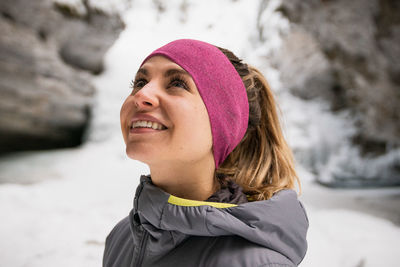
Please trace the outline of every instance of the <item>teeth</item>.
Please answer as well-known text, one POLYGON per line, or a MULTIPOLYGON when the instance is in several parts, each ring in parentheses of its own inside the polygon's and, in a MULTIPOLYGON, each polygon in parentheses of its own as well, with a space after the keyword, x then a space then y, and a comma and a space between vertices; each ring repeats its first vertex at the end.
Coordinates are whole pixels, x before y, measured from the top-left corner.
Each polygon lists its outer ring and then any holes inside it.
POLYGON ((132 123, 131 128, 151 128, 157 130, 161 130, 167 128, 162 125, 158 123, 149 121, 137 121, 132 123))

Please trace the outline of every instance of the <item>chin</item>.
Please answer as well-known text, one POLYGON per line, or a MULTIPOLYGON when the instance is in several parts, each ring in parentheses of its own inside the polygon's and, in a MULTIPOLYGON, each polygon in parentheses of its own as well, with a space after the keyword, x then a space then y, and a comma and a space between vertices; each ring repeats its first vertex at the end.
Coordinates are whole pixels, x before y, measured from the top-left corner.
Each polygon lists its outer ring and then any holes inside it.
POLYGON ((149 149, 140 149, 134 148, 127 146, 126 149, 126 155, 131 159, 139 161, 144 163, 147 164, 155 157, 154 153, 150 153, 149 149))

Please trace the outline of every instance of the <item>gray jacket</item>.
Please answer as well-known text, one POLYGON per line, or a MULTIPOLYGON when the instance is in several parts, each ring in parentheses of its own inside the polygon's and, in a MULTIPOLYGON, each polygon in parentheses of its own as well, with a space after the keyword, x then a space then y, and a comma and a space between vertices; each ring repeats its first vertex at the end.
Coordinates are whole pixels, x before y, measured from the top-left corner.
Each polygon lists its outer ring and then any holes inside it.
POLYGON ((308 228, 308 219, 303 207, 297 198, 296 192, 292 190, 282 190, 275 194, 270 200, 249 202, 238 205, 232 204, 186 200, 172 196, 153 185, 150 178, 146 176, 141 176, 140 184, 137 189, 134 201, 134 207, 128 216, 118 223, 107 237, 103 261, 103 267, 145 267, 149 266, 172 267, 198 267, 218 266, 271 267, 296 266, 302 261, 307 249, 306 233, 308 228))

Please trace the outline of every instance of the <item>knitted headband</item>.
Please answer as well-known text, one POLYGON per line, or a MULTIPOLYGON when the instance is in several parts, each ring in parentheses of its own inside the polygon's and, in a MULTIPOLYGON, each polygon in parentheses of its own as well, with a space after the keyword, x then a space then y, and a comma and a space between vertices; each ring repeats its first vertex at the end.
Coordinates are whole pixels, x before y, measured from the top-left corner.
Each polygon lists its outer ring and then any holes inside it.
POLYGON ((142 65, 151 57, 158 55, 166 57, 183 68, 187 72, 191 75, 195 83, 205 105, 209 116, 213 140, 213 152, 216 169, 221 164, 239 143, 244 136, 247 129, 248 123, 249 109, 246 89, 239 75, 230 61, 218 48, 210 44, 200 41, 188 39, 181 39, 169 43, 154 51, 143 61, 142 65))

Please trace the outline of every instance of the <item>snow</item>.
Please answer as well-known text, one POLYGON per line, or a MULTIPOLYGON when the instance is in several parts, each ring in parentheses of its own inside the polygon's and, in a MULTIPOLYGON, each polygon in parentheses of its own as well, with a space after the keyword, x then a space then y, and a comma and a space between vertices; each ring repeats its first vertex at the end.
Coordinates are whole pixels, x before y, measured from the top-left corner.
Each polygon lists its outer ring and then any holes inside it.
POLYGON ((398 240, 400 233, 399 229, 387 221, 371 216, 357 212, 344 210, 324 210, 316 211, 309 204, 308 211, 311 216, 310 230, 308 234, 309 248, 308 252, 301 266, 324 266, 328 267, 349 266, 398 266, 398 259, 395 255, 399 254, 398 240))
MULTIPOLYGON (((203 40, 231 50, 251 64, 261 68, 276 91, 283 114, 285 133, 292 148, 301 152, 299 163, 306 165, 318 159, 319 164, 328 163, 327 153, 341 155, 349 148, 342 136, 336 137, 331 131, 336 128, 344 129, 344 135, 350 134, 352 130, 345 120, 346 114, 334 116, 319 103, 306 103, 292 96, 280 87, 279 73, 266 63, 265 56, 280 45, 279 36, 290 26, 270 7, 261 15, 264 22, 270 22, 270 28, 264 28, 265 43, 257 42, 256 20, 259 1, 253 0, 221 1, 153 1, 135 0, 124 14, 127 27, 107 54, 105 60, 106 72, 94 80, 97 89, 95 115, 86 144, 79 148, 17 154, 0 160, 0 180, 7 183, 0 184, 0 211, 2 215, 0 231, 0 266, 17 267, 75 266, 101 266, 105 238, 115 224, 127 215, 132 206, 133 196, 141 174, 148 174, 148 168, 144 164, 127 158, 119 126, 119 110, 124 98, 131 92, 128 86, 143 58, 157 47, 177 38, 191 38, 203 40), (318 153, 312 152, 313 146, 320 146, 318 153)), ((357 210, 360 192, 322 188, 312 182, 315 177, 299 165, 298 169, 303 183, 303 192, 300 198, 305 204, 310 222, 308 239, 309 250, 301 266, 306 267, 322 266, 351 267, 397 266, 397 256, 399 252, 400 228, 388 220, 357 210), (354 203, 350 210, 343 201, 354 203)), ((379 190, 378 197, 398 196, 399 190, 379 190)), ((334 163, 331 170, 338 169, 334 163)))
POLYGON ((400 227, 383 218, 386 214, 381 210, 371 211, 382 206, 392 213, 397 212, 396 222, 400 223, 399 202, 400 192, 398 188, 375 189, 360 189, 334 190, 322 187, 312 182, 314 176, 299 166, 299 173, 302 180, 302 193, 299 198, 305 205, 310 222, 309 230, 307 239, 309 247, 305 258, 300 266, 305 267, 313 266, 336 267, 342 266, 359 267, 399 266, 397 256, 400 251, 397 240, 400 236, 400 227), (398 198, 395 202, 388 201, 379 206, 379 201, 398 198), (373 216, 372 214, 381 216, 373 216))

